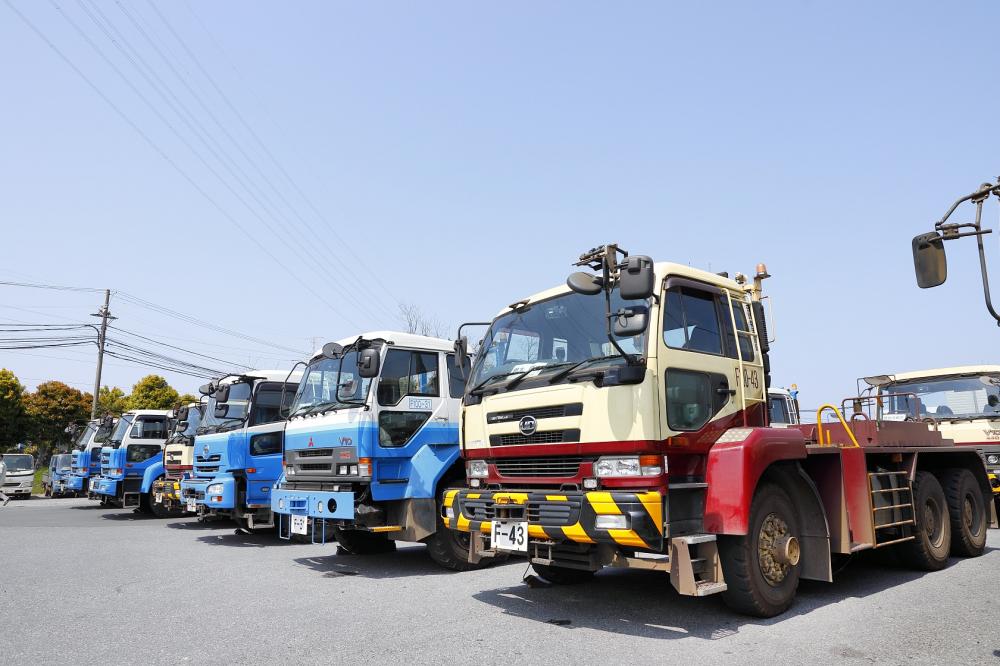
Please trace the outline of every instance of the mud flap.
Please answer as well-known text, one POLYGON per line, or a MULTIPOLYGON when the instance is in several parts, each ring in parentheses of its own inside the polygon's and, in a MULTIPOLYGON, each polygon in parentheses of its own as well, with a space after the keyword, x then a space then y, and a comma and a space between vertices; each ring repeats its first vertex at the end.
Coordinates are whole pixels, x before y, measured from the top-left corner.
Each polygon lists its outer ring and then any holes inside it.
POLYGON ((140 503, 141 493, 135 493, 132 492, 123 494, 122 505, 123 508, 135 508, 140 507, 140 503))

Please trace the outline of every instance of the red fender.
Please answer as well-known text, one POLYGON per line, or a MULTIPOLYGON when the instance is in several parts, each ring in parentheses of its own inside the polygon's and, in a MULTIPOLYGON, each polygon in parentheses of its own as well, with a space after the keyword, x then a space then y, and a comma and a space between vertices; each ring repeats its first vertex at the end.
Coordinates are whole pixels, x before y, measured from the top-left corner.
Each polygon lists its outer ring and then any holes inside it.
POLYGON ((766 468, 775 462, 804 459, 807 455, 804 437, 801 431, 794 429, 754 428, 743 441, 715 443, 708 453, 706 476, 707 483, 704 516, 704 528, 707 533, 742 535, 747 533, 750 507, 756 485, 766 468))

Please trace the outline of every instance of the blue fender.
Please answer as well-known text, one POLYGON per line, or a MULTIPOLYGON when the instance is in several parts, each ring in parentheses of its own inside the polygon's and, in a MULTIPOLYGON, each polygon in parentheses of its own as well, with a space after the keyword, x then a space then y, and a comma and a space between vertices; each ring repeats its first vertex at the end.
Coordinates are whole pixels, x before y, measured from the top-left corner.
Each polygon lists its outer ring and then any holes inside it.
POLYGON ((155 480, 164 475, 165 471, 162 460, 151 465, 144 470, 141 488, 141 493, 150 493, 152 485, 155 480))

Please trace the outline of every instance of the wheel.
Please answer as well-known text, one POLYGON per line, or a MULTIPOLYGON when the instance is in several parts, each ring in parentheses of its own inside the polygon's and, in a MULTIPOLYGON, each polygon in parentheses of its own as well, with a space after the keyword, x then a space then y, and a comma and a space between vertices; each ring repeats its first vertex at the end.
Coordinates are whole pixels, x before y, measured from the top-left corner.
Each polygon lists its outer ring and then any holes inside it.
POLYGON ((435 533, 423 540, 427 546, 429 555, 434 562, 447 569, 455 571, 466 571, 484 568, 492 564, 495 558, 485 558, 474 564, 469 562, 470 542, 471 538, 468 533, 452 530, 445 526, 441 513, 440 503, 438 509, 435 533))
POLYGON ((899 554, 902 561, 913 568, 930 571, 940 570, 946 565, 951 544, 951 522, 943 489, 935 476, 929 472, 919 470, 912 485, 912 493, 915 518, 914 535, 916 539, 899 544, 899 554))
POLYGON ((727 590, 722 593, 726 605, 737 612, 760 617, 772 617, 786 611, 793 602, 800 576, 800 553, 799 538, 801 534, 798 516, 786 492, 780 486, 766 482, 757 488, 751 506, 747 535, 719 536, 719 550, 727 590))
POLYGON ((161 518, 178 517, 182 515, 182 512, 165 507, 162 503, 157 503, 152 493, 146 493, 143 497, 147 498, 146 502, 152 515, 157 518, 161 518))
POLYGON ((390 540, 384 535, 365 531, 340 528, 334 528, 333 533, 335 539, 340 546, 350 554, 362 555, 392 552, 396 550, 395 541, 390 540))
POLYGON ((52 498, 53 494, 51 486, 45 486, 43 491, 43 495, 48 498, 52 498))
POLYGON ((533 563, 531 565, 535 572, 549 582, 558 585, 578 584, 591 579, 595 572, 586 570, 576 569, 550 565, 544 565, 533 563))
POLYGON ((940 477, 947 502, 951 526, 951 554, 962 557, 977 557, 983 554, 986 544, 988 523, 986 498, 971 472, 966 469, 950 469, 944 471, 940 477))

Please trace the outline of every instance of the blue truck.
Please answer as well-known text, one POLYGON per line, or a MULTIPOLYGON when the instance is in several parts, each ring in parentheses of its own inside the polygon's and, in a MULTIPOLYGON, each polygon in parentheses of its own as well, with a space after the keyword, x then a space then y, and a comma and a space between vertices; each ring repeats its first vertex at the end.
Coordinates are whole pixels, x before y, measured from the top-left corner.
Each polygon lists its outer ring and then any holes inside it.
POLYGON ((100 475, 100 455, 102 446, 108 441, 116 423, 115 419, 109 416, 102 419, 93 419, 88 422, 79 436, 71 453, 71 464, 70 473, 65 481, 67 490, 81 496, 86 496, 89 492, 91 479, 100 475))
POLYGON ((100 501, 102 506, 121 508, 134 508, 157 515, 166 515, 157 511, 151 500, 152 483, 163 474, 162 453, 164 444, 173 425, 169 410, 134 410, 121 415, 107 443, 101 450, 101 475, 90 482, 90 497, 100 501))
POLYGON ((181 495, 187 510, 202 517, 222 516, 232 518, 240 529, 246 531, 273 526, 270 497, 274 485, 281 473, 282 456, 283 416, 296 390, 301 373, 275 370, 259 370, 237 376, 230 376, 201 388, 201 392, 211 391, 211 409, 207 409, 194 443, 194 456, 192 476, 181 481, 181 495))
POLYGON ((377 331, 325 345, 308 363, 291 408, 285 431, 285 472, 271 499, 271 509, 278 517, 280 538, 302 535, 316 543, 325 543, 329 536, 350 553, 361 554, 394 550, 396 541, 424 542, 433 561, 451 570, 466 570, 482 566, 468 562, 469 536, 443 528, 439 500, 446 489, 464 484, 465 468, 459 457, 459 413, 466 382, 451 341, 399 332, 377 331))
POLYGON ((67 489, 66 483, 71 471, 71 461, 72 457, 70 453, 53 454, 49 462, 48 471, 44 473, 42 478, 43 494, 47 497, 53 498, 60 497, 74 496, 75 492, 67 489))

